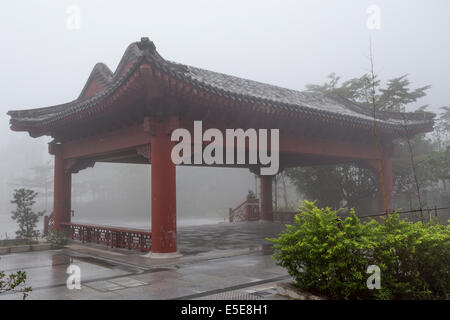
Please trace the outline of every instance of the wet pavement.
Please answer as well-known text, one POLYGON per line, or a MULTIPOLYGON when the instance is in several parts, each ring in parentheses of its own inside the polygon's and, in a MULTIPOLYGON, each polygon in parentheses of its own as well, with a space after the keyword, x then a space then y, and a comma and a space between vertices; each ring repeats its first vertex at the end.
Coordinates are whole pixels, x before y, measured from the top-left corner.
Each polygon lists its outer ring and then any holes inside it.
MULTIPOLYGON (((120 249, 112 249, 94 245, 84 245, 74 242, 62 249, 45 251, 12 254, 0 256, 0 270, 10 273, 20 269, 27 272, 27 285, 32 286, 33 290, 28 299, 246 299, 250 300, 269 299, 281 299, 276 293, 276 282, 290 279, 285 270, 275 264, 272 258, 272 251, 269 243, 265 238, 275 236, 285 227, 281 224, 274 223, 249 222, 233 224, 224 223, 180 228, 178 246, 183 257, 174 259, 150 259, 139 252, 120 249), (70 264, 78 266, 81 272, 81 289, 68 289, 66 283, 69 276, 66 272, 70 264)), ((2 294, 0 299, 18 299, 22 297, 17 294, 2 294)))

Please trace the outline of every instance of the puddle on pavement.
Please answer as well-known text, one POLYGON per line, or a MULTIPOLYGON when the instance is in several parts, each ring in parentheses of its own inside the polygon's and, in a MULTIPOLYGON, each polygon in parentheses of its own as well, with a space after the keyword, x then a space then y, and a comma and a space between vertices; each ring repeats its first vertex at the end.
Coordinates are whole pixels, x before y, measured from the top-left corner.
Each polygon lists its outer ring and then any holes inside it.
POLYGON ((152 273, 166 271, 173 271, 179 268, 180 267, 175 267, 177 268, 152 268, 146 271, 145 273, 152 273))
POLYGON ((260 248, 261 255, 272 255, 274 253, 274 249, 272 244, 262 244, 260 248))
POLYGON ((107 268, 112 269, 116 268, 120 266, 119 264, 101 259, 89 256, 81 256, 77 257, 73 257, 74 260, 76 260, 91 264, 107 268))
POLYGON ((52 266, 64 265, 68 265, 71 264, 73 259, 71 259, 71 257, 65 254, 60 253, 56 253, 51 256, 52 264, 52 266))
POLYGON ((102 259, 91 256, 88 256, 76 253, 57 253, 52 256, 52 266, 59 265, 68 265, 79 261, 109 269, 117 269, 130 272, 135 272, 140 270, 131 266, 125 265, 102 259))

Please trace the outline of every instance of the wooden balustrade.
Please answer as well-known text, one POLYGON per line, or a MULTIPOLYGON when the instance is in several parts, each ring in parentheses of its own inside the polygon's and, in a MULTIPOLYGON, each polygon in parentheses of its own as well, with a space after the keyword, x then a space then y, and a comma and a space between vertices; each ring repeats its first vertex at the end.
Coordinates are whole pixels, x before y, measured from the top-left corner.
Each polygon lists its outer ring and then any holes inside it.
POLYGON ((74 240, 78 240, 84 243, 91 243, 102 244, 112 248, 119 248, 136 249, 145 252, 151 250, 151 233, 143 230, 103 226, 71 223, 60 223, 66 232, 68 237, 74 240))
POLYGON ((229 208, 229 218, 230 222, 249 221, 254 221, 260 219, 259 206, 259 199, 253 198, 248 198, 242 203, 234 209, 229 208))

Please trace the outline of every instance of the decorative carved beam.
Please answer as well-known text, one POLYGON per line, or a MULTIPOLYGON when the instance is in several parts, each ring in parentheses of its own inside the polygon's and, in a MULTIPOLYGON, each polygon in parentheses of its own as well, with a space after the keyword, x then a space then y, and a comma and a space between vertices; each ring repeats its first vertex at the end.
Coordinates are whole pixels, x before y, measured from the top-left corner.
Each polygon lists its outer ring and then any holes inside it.
POLYGON ((72 158, 91 157, 131 148, 148 143, 149 142, 150 134, 144 130, 143 124, 139 124, 117 130, 113 132, 108 132, 86 138, 70 141, 62 144, 63 156, 66 159, 72 158))
POLYGON ((95 160, 89 159, 80 159, 72 169, 72 173, 77 173, 80 171, 89 167, 91 168, 94 167, 95 163, 96 163, 95 160))
POLYGON ((66 174, 69 173, 77 173, 82 170, 87 168, 90 167, 92 168, 95 164, 95 160, 91 159, 79 159, 71 158, 73 159, 69 159, 65 160, 65 165, 64 169, 66 174))

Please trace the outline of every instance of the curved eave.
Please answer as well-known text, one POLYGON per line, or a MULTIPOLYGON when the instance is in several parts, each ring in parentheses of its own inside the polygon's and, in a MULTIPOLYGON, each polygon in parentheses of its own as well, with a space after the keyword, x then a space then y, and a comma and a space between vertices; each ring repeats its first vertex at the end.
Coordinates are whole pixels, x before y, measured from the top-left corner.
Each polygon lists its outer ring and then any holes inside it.
MULTIPOLYGON (((141 86, 143 90, 148 90, 149 77, 167 91, 181 98, 188 97, 206 102, 214 102, 213 105, 233 106, 277 118, 281 117, 287 120, 299 119, 355 128, 365 129, 374 127, 374 120, 370 116, 370 111, 342 97, 332 96, 327 98, 348 109, 358 116, 325 110, 319 110, 300 104, 283 103, 279 101, 241 94, 212 85, 194 78, 189 72, 189 67, 164 60, 157 52, 152 42, 144 38, 141 42, 133 43, 128 47, 114 73, 105 65, 100 63, 94 67, 82 91, 77 99, 69 103, 44 108, 24 110, 9 111, 11 129, 15 131, 28 131, 33 137, 51 134, 53 129, 67 125, 73 122, 82 121, 98 114, 109 107, 128 91, 133 90, 141 86), (144 65, 148 65, 147 73, 142 74, 141 70, 144 65)), ((406 123, 411 134, 433 131, 434 113, 410 113, 378 112, 376 124, 380 131, 390 135, 395 135, 404 129, 406 123)))
POLYGON ((143 59, 143 54, 137 50, 135 44, 131 44, 126 51, 114 74, 102 63, 96 64, 78 98, 71 102, 44 108, 8 111, 7 114, 11 117, 10 122, 10 129, 16 131, 28 131, 31 137, 35 137, 46 135, 50 135, 52 130, 72 122, 82 120, 88 118, 97 114, 112 104, 131 89, 136 89, 135 78, 140 75, 136 71, 140 65, 143 59), (88 90, 94 82, 101 83, 103 88, 94 92, 88 92, 88 90))

